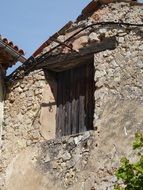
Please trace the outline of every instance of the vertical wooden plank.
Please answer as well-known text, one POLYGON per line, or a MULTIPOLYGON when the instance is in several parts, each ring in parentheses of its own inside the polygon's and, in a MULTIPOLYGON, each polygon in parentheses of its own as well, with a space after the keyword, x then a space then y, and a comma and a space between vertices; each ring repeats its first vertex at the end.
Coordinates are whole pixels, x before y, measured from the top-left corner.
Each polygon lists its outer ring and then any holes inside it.
POLYGON ((71 109, 72 111, 71 107, 72 109, 71 102, 71 95, 72 85, 71 72, 73 71, 69 70, 67 73, 68 82, 67 87, 68 91, 67 89, 67 104, 66 102, 67 106, 67 135, 71 135, 72 133, 72 125, 71 114, 71 109))
POLYGON ((58 95, 59 91, 59 77, 57 73, 57 101, 56 99, 57 104, 56 117, 56 136, 59 137, 59 132, 58 134, 59 128, 59 107, 58 109, 59 97, 58 95))
POLYGON ((89 85, 89 80, 88 82, 89 74, 88 69, 89 65, 87 66, 86 64, 85 76, 86 76, 85 91, 85 111, 86 115, 85 118, 85 122, 86 130, 87 130, 89 123, 89 115, 88 117, 89 113, 88 106, 89 102, 88 97, 90 92, 89 91, 89 87, 88 89, 89 85))
POLYGON ((68 115, 69 113, 68 118, 68 123, 69 121, 68 126, 68 135, 71 135, 72 133, 72 106, 71 102, 69 102, 68 111, 68 115))
POLYGON ((71 104, 72 106, 72 134, 75 134, 76 132, 76 112, 75 114, 76 108, 75 110, 76 105, 76 101, 77 100, 73 99, 71 104))
POLYGON ((68 109, 69 105, 69 78, 70 80, 69 75, 69 71, 66 71, 65 74, 64 83, 65 81, 64 91, 65 89, 64 94, 65 92, 64 97, 65 101, 64 99, 65 114, 65 135, 68 135, 68 129, 69 131, 68 127, 69 129, 69 107, 68 109))
POLYGON ((82 72, 80 68, 80 67, 76 68, 75 69, 75 75, 76 73, 75 77, 76 79, 75 85, 75 89, 76 95, 75 93, 76 105, 76 111, 75 109, 76 117, 75 115, 76 119, 76 133, 79 133, 79 102, 80 90, 81 82, 83 81, 80 80, 82 72))
POLYGON ((56 137, 59 137, 59 109, 57 105, 56 116, 56 137))
POLYGON ((79 99, 79 132, 81 132, 85 131, 85 94, 86 80, 86 76, 85 78, 86 74, 85 72, 86 68, 86 65, 85 65, 81 67, 80 70, 80 81, 79 86, 80 84, 79 99))
POLYGON ((63 107, 61 103, 59 106, 59 126, 58 133, 59 135, 57 136, 61 137, 63 134, 62 128, 63 120, 63 107))
POLYGON ((72 70, 71 71, 71 82, 72 80, 71 85, 71 100, 72 114, 72 126, 71 124, 72 128, 72 134, 75 134, 76 132, 77 125, 76 122, 77 124, 76 117, 76 113, 77 115, 76 110, 76 95, 75 97, 76 93, 76 74, 74 69, 72 70))
POLYGON ((95 72, 94 67, 94 63, 92 63, 90 67, 91 76, 90 80, 91 82, 91 92, 90 90, 91 94, 90 92, 91 99, 90 114, 90 125, 88 126, 90 126, 89 130, 93 130, 93 124, 94 114, 95 102, 94 95, 95 87, 94 76, 95 72))
POLYGON ((62 116, 62 97, 61 92, 62 94, 61 85, 61 78, 59 73, 58 76, 58 80, 57 83, 58 83, 57 87, 58 85, 57 90, 58 88, 57 93, 58 93, 57 96, 57 107, 56 122, 56 126, 57 124, 56 129, 56 136, 59 137, 62 135, 61 126, 62 118, 61 120, 62 116), (60 91, 60 95, 59 93, 60 91))
POLYGON ((64 73, 60 73, 62 74, 61 79, 62 77, 62 85, 61 83, 62 89, 62 107, 63 105, 62 112, 62 127, 61 125, 62 131, 62 136, 63 136, 67 135, 66 131, 67 127, 66 116, 66 100, 67 102, 66 97, 66 87, 67 81, 66 74, 67 74, 65 71, 64 73))
POLYGON ((94 65, 89 63, 80 67, 70 70, 62 72, 58 74, 58 87, 57 110, 56 121, 57 129, 57 133, 60 135, 68 135, 77 133, 92 129, 93 129, 93 125, 94 105, 94 65))
POLYGON ((85 131, 85 114, 84 103, 85 97, 84 96, 80 96, 79 99, 79 132, 81 132, 85 131))

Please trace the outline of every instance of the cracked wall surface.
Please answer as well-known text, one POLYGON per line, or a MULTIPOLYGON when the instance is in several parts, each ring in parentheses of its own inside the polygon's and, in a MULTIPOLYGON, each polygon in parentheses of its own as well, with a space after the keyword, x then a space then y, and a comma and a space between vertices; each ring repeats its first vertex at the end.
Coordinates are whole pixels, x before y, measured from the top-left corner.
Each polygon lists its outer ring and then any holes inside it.
MULTIPOLYGON (((112 190, 113 186, 117 179, 115 178, 114 173, 119 164, 121 156, 128 156, 133 162, 136 158, 132 150, 132 141, 136 132, 143 130, 143 68, 143 27, 127 27, 120 25, 109 25, 107 26, 96 26, 92 31, 87 30, 72 41, 76 50, 87 42, 95 41, 100 42, 103 38, 107 38, 113 36, 116 40, 116 48, 112 50, 108 50, 94 54, 95 78, 95 84, 96 88, 94 96, 95 100, 94 125, 95 130, 59 139, 55 139, 54 117, 56 112, 55 98, 52 93, 56 91, 55 81, 51 75, 46 80, 47 74, 40 70, 33 72, 14 85, 7 94, 5 102, 3 130, 3 139, 2 154, 0 162, 0 190, 45 190, 49 189, 58 190, 72 190, 76 189, 83 190, 112 190), (45 107, 52 104, 52 112, 50 107, 45 107), (54 140, 46 140, 52 138, 54 140)), ((143 8, 139 6, 130 6, 125 3, 114 3, 103 7, 95 13, 88 19, 75 24, 87 23, 96 22, 100 17, 100 21, 109 21, 113 20, 134 23, 142 23, 143 12, 143 8)))

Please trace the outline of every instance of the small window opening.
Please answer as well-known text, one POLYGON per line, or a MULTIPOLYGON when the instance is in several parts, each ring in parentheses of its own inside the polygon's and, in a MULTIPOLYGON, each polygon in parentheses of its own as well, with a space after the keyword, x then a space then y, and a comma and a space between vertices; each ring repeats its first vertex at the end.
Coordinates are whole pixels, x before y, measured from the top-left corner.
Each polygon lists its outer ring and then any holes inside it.
POLYGON ((93 60, 91 63, 83 64, 82 66, 78 67, 58 73, 57 76, 57 103, 56 124, 56 133, 58 137, 62 136, 75 134, 90 130, 93 130, 94 107, 95 106, 94 95, 95 88, 94 75, 94 65, 93 60))

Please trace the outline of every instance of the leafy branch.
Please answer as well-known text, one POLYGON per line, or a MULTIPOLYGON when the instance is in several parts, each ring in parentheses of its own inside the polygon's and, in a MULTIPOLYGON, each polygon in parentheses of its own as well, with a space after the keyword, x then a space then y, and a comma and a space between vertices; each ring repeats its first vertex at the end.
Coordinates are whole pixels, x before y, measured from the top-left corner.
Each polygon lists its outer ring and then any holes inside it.
POLYGON ((143 155, 141 154, 141 150, 143 147, 143 135, 142 133, 138 133, 136 134, 135 135, 135 139, 133 143, 133 150, 139 149, 138 150, 140 151, 138 152, 139 160, 135 163, 130 163, 129 159, 128 159, 125 157, 121 159, 121 166, 117 169, 116 174, 115 174, 118 180, 118 181, 114 188, 116 190, 143 190, 143 155), (122 183, 119 182, 121 181, 122 183))

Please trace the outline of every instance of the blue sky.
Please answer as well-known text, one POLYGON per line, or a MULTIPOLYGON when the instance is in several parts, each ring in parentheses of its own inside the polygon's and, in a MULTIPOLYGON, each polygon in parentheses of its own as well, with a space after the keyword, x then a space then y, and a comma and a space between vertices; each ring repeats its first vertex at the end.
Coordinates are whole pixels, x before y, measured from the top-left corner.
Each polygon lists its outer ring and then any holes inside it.
POLYGON ((6 37, 12 41, 26 52, 26 57, 28 57, 46 40, 54 33, 70 20, 74 20, 79 15, 81 11, 91 0, 70 0, 72 1, 64 0, 8 0, 2 0, 1 4, 0 19, 1 27, 0 34, 6 37))
MULTIPOLYGON (((0 34, 12 41, 26 52, 26 58, 30 57, 35 50, 46 40, 53 34, 66 24, 69 20, 75 20, 77 16, 81 13, 81 10, 92 0, 1 0, 0 22, 1 24, 0 34)), ((9 72, 15 68, 10 69, 9 72)))

